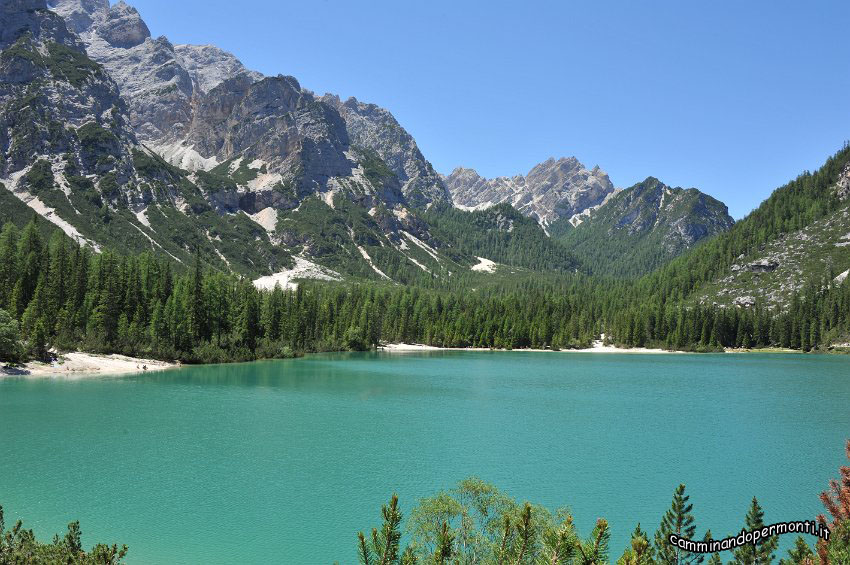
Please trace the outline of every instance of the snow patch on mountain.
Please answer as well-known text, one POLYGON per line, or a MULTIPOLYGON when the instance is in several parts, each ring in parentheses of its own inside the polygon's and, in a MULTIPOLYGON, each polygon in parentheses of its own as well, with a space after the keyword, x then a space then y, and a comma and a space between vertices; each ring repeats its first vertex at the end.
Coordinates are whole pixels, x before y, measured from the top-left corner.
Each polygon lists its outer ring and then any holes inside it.
POLYGON ((488 273, 494 273, 496 269, 497 264, 493 261, 482 257, 476 257, 479 261, 479 263, 470 267, 472 271, 488 273))
POLYGON ((146 208, 135 213, 137 220, 143 225, 149 228, 151 227, 150 223, 146 215, 146 208))
POLYGON ((215 156, 206 158, 201 155, 194 149, 194 145, 187 145, 182 142, 175 142, 151 146, 152 150, 170 164, 181 168, 191 172, 201 170, 208 171, 215 167, 219 164, 215 156))
POLYGON ((389 276, 388 276, 376 266, 366 250, 362 246, 355 244, 358 250, 369 265, 374 271, 384 279, 391 280, 389 276))
POLYGON ((412 234, 406 231, 402 231, 402 235, 408 239, 413 243, 422 249, 432 257, 435 261, 440 262, 440 258, 436 251, 431 247, 412 234))
POLYGON ((296 279, 311 279, 329 281, 338 281, 342 280, 342 276, 335 271, 319 265, 299 256, 293 257, 295 264, 292 268, 281 271, 272 275, 261 277, 253 281, 254 286, 259 289, 266 290, 272 290, 278 285, 285 290, 295 290, 297 287, 296 279))
POLYGON ((278 214, 277 210, 271 207, 267 207, 262 210, 254 214, 248 214, 248 217, 252 219, 256 223, 262 227, 268 232, 275 232, 278 219, 278 214))

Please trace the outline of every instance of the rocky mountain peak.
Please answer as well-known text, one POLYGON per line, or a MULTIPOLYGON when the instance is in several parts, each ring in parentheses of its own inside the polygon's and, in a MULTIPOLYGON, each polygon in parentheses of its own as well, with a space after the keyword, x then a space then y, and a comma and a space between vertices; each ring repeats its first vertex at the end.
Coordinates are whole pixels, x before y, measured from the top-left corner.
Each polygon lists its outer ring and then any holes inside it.
POLYGON ((536 173, 552 171, 553 170, 561 170, 568 171, 577 168, 583 168, 583 165, 574 157, 562 157, 557 159, 553 157, 549 157, 548 159, 536 165, 529 171, 528 176, 531 176, 536 173))
POLYGON ((94 26, 96 22, 105 19, 110 10, 109 0, 47 0, 48 8, 58 14, 64 19, 69 29, 75 33, 80 34, 86 32, 94 26))
POLYGON ((208 92, 229 78, 245 74, 251 81, 259 81, 264 77, 261 73, 249 70, 232 54, 213 45, 176 45, 174 48, 180 63, 191 75, 197 91, 208 92))
POLYGON ((343 102, 338 95, 327 94, 322 97, 323 101, 336 109, 343 118, 353 144, 375 152, 398 178, 402 185, 402 191, 409 202, 418 207, 426 207, 435 202, 450 203, 451 198, 442 178, 422 154, 412 136, 403 128, 389 111, 374 104, 363 103, 352 97, 343 102))
POLYGON ((455 182, 459 179, 469 182, 486 181, 483 177, 481 177, 475 169, 467 168, 458 165, 445 179, 453 179, 449 182, 455 182))
POLYGON ((467 208, 481 209, 506 202, 527 216, 534 218, 543 226, 547 226, 562 218, 570 219, 603 202, 615 189, 606 173, 597 167, 589 170, 575 157, 550 158, 534 166, 527 175, 486 179, 471 169, 458 168, 445 179, 455 204, 467 208))
POLYGON ((51 41, 79 48, 79 44, 75 37, 67 30, 63 20, 48 10, 46 0, 0 0, 0 48, 4 48, 13 43, 27 33, 37 41, 51 41))
POLYGON ((111 45, 116 47, 127 48, 134 47, 142 43, 152 35, 136 9, 122 0, 110 8, 106 18, 98 28, 97 33, 111 45))
MULTIPOLYGON (((48 178, 55 183, 64 168, 73 169, 76 175, 96 175, 111 171, 113 182, 125 181, 133 174, 129 145, 134 142, 133 134, 124 118, 126 107, 119 95, 117 87, 102 67, 89 59, 77 37, 68 31, 62 18, 45 7, 45 2, 4 1, 0 13, 0 30, 14 29, 18 35, 7 38, 14 44, 0 55, 0 156, 0 177, 8 179, 7 187, 19 188, 23 198, 30 198, 20 177, 41 162, 41 170, 55 166, 48 178), (53 165, 46 165, 48 157, 54 159, 53 165)), ((35 187, 43 190, 45 182, 35 187)))
POLYGON ((629 234, 643 233, 660 228, 679 238, 675 246, 690 246, 706 236, 722 232, 731 228, 733 221, 728 212, 728 208, 721 202, 693 188, 670 187, 654 177, 649 177, 644 181, 624 190, 614 198, 604 210, 607 214, 614 210, 619 210, 615 224, 616 228, 626 230, 629 234))
POLYGON ((25 12, 30 12, 36 10, 43 10, 48 8, 45 0, 3 0, 0 3, 0 12, 7 14, 25 12))

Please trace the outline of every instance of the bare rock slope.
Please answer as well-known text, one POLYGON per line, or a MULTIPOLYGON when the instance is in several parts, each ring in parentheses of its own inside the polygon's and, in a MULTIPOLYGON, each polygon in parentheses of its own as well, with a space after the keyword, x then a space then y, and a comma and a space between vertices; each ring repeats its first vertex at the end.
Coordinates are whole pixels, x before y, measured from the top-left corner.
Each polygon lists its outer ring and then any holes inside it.
POLYGON ((527 175, 485 179, 472 169, 456 168, 445 180, 455 205, 469 209, 483 209, 502 203, 508 203, 527 216, 534 218, 545 227, 561 219, 580 221, 582 213, 602 204, 615 189, 607 174, 598 167, 589 170, 574 157, 557 159, 551 158, 533 167, 527 175))

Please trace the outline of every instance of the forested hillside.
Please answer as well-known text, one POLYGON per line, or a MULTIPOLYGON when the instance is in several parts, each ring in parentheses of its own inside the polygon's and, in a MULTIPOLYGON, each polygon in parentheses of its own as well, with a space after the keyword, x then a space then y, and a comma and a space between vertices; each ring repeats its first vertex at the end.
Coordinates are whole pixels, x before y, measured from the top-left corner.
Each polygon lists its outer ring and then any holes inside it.
POLYGON ((170 261, 148 252, 135 256, 121 256, 109 250, 94 254, 57 231, 46 241, 35 220, 21 230, 7 222, 0 235, 0 359, 49 358, 49 349, 121 353, 195 362, 215 362, 291 356, 306 351, 367 349, 384 342, 414 342, 439 346, 507 348, 585 348, 602 333, 619 345, 707 351, 723 347, 761 347, 773 345, 808 350, 846 339, 850 318, 850 285, 811 285, 795 296, 787 311, 762 308, 726 308, 689 304, 672 294, 662 296, 646 281, 636 284, 575 274, 547 275, 530 272, 493 283, 471 286, 467 277, 458 277, 457 285, 441 284, 432 288, 381 283, 302 283, 294 290, 260 291, 248 280, 207 268, 197 256, 192 269, 176 274, 170 261))
POLYGON ((622 277, 637 277, 651 272, 705 240, 729 230, 734 223, 723 203, 695 189, 672 188, 651 177, 644 181, 610 196, 604 205, 592 212, 578 225, 562 220, 551 226, 549 232, 566 246, 591 273, 622 277))
POLYGON ((445 241, 451 242, 451 248, 459 261, 466 256, 484 257, 499 263, 541 271, 569 272, 578 270, 580 265, 566 247, 548 237, 537 222, 525 216, 508 204, 500 204, 485 210, 469 212, 446 206, 436 207, 423 216, 429 222, 435 235, 445 241))
POLYGON ((850 148, 845 147, 815 173, 806 173, 777 191, 749 216, 733 226, 723 204, 695 190, 670 188, 653 178, 618 193, 600 169, 587 170, 574 159, 546 161, 524 178, 484 185, 511 197, 487 209, 470 212, 451 207, 444 184, 390 113, 373 105, 313 95, 291 77, 266 77, 248 72, 228 53, 153 40, 139 14, 128 6, 62 0, 51 4, 65 16, 49 11, 44 0, 4 3, 0 33, 0 109, 0 220, 5 221, 0 242, 0 307, 5 311, 3 359, 47 358, 49 349, 81 349, 196 361, 229 360, 295 355, 303 351, 371 348, 382 342, 412 341, 443 346, 564 348, 586 346, 603 334, 615 344, 697 350, 737 347, 781 346, 809 350, 848 342, 847 240, 850 148), (327 274, 328 282, 300 282, 295 290, 257 291, 251 279, 297 276, 296 263, 327 274), (138 76, 179 84, 172 96, 157 98, 138 76), (179 139, 168 138, 169 119, 185 114, 192 124, 180 122, 179 139), (540 221, 547 205, 563 212, 554 223, 540 221), (154 60, 167 62, 164 77, 148 77, 154 60))
MULTIPOLYGON (((850 145, 846 145, 815 172, 805 172, 794 180, 774 191, 756 210, 734 225, 730 231, 707 242, 698 249, 672 261, 639 283, 642 289, 657 299, 683 300, 690 297, 708 283, 718 280, 731 273, 735 263, 783 236, 800 230, 844 208, 850 191, 846 190, 850 169, 850 145)), ((813 272, 806 283, 818 286, 835 281, 824 281, 831 265, 824 263, 819 270, 813 272)))

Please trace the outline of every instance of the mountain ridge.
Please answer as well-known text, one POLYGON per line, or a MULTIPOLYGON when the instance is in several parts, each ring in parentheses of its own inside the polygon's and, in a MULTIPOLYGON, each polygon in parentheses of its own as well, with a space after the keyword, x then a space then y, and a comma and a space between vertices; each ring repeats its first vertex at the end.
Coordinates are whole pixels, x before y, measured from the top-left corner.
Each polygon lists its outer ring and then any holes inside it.
MULTIPOLYGON (((147 211, 152 203, 160 207, 157 193, 169 194, 167 209, 183 222, 189 210, 217 225, 230 224, 240 240, 260 240, 263 253, 279 259, 239 267, 257 276, 269 276, 269 269, 290 267, 290 256, 313 261, 336 272, 383 279, 389 273, 399 282, 467 268, 487 246, 466 245, 461 238, 477 241, 481 233, 462 234, 457 218, 468 218, 467 228, 497 234, 500 215, 484 212, 505 203, 532 219, 567 250, 563 253, 526 231, 533 248, 556 260, 537 261, 514 249, 509 256, 523 256, 520 266, 545 265, 547 269, 598 271, 597 256, 584 251, 589 246, 609 246, 616 239, 607 231, 590 243, 574 240, 591 228, 576 229, 586 222, 597 224, 614 202, 623 202, 622 193, 599 166, 588 169, 574 157, 545 160, 523 175, 485 179, 471 169, 459 168, 443 178, 424 157, 413 138, 387 109, 352 98, 344 101, 332 93, 319 96, 301 86, 296 77, 268 76, 249 70, 233 55, 211 45, 174 45, 165 37, 154 38, 138 11, 123 1, 110 6, 108 0, 50 0, 46 4, 63 17, 71 31, 65 31, 116 83, 120 100, 113 104, 125 127, 113 135, 126 146, 125 157, 115 161, 123 170, 108 166, 110 135, 89 127, 94 151, 90 159, 101 160, 101 169, 87 171, 97 193, 103 192, 100 176, 108 176, 105 187, 111 194, 128 193, 108 203, 117 212, 126 205, 132 229, 152 238, 147 211), (445 218, 441 237, 431 231, 452 202, 463 209, 480 211, 479 215, 445 218), (408 246, 411 237, 428 247, 408 246), (158 182, 159 189, 144 191, 158 182)), ((698 223, 656 213, 654 223, 669 223, 667 235, 678 234, 677 244, 669 237, 656 240, 656 256, 630 275, 644 274, 647 265, 658 266, 702 239, 729 227, 724 221, 693 234, 698 223)), ((34 157, 45 157, 60 186, 70 174, 60 175, 65 161, 45 150, 34 157)), ((167 253, 185 263, 188 251, 185 241, 167 253)), ((630 210, 642 219, 658 203, 638 200, 645 210, 630 210)), ((5 184, 18 194, 26 187, 4 173, 5 184)), ((61 209, 52 216, 75 225, 79 219, 61 209)), ((217 257, 222 251, 212 238, 209 251, 217 257)), ((232 260, 225 252, 222 262, 228 269, 232 260)), ((31 169, 14 171, 22 177, 30 176, 31 169)), ((209 239, 209 224, 199 232, 209 239)), ((506 257, 491 247, 493 256, 506 257)))
MULTIPOLYGON (((103 75, 99 86, 107 91, 102 118, 93 122, 84 115, 59 114, 51 123, 73 125, 86 135, 81 157, 99 164, 77 172, 41 132, 32 132, 40 146, 6 156, 8 147, 22 149, 8 127, 0 134, 5 156, 0 174, 4 187, 79 241, 106 243, 119 250, 136 252, 147 245, 186 265, 194 247, 202 249, 216 267, 262 276, 289 266, 289 255, 317 253, 316 257, 357 276, 383 277, 383 271, 394 271, 405 281, 415 272, 437 272, 443 259, 436 250, 417 258, 417 249, 401 247, 409 236, 426 245, 431 238, 426 224, 409 212, 403 184, 373 149, 352 144, 345 121, 335 107, 302 87, 294 77, 267 77, 248 71, 233 57, 212 46, 174 46, 164 37, 154 39, 136 10, 123 2, 114 5, 98 0, 51 0, 49 6, 65 16, 69 26, 43 2, 3 1, 3 9, 16 30, 36 11, 45 17, 28 25, 37 31, 49 23, 73 46, 77 75, 88 67, 103 75), (268 257, 260 262, 251 252, 237 258, 224 252, 223 233, 235 242, 252 242, 268 257), (29 191, 29 177, 39 179, 40 201, 29 191), (325 231, 329 222, 347 226, 336 234, 325 231), (115 219, 108 230, 97 217, 115 219), (408 266, 390 268, 400 261, 408 266), (81 31, 81 38, 66 27, 81 31), (131 241, 134 230, 140 242, 131 241)), ((5 79, 23 86, 5 101, 25 100, 26 89, 38 92, 46 87, 32 75, 14 77, 7 72, 5 79)), ((27 50, 3 50, 8 60, 27 60, 46 48, 39 45, 27 50)), ((410 137, 392 118, 395 129, 408 136, 409 158, 424 160, 410 137)), ((75 74, 79 89, 94 86, 75 74)), ((427 174, 431 164, 419 166, 427 174)))
POLYGON ((535 219, 545 227, 562 218, 572 219, 590 208, 600 205, 616 189, 607 174, 597 166, 590 170, 574 157, 556 159, 550 158, 536 165, 525 175, 487 179, 481 176, 473 169, 459 167, 444 178, 454 203, 465 209, 484 209, 506 201, 523 213, 535 219))
POLYGON ((638 276, 649 272, 697 245, 702 240, 729 230, 734 223, 725 204, 694 188, 670 187, 654 177, 649 177, 643 181, 612 194, 605 203, 589 213, 584 221, 576 224, 562 220, 551 227, 551 232, 596 273, 619 276, 638 276))

